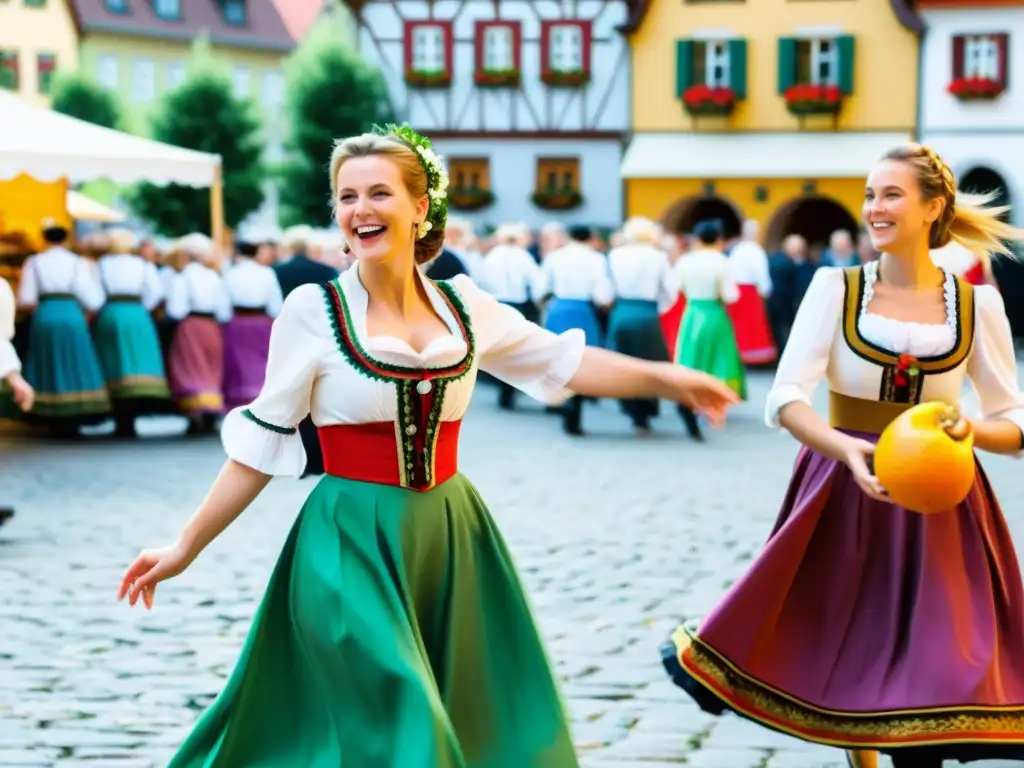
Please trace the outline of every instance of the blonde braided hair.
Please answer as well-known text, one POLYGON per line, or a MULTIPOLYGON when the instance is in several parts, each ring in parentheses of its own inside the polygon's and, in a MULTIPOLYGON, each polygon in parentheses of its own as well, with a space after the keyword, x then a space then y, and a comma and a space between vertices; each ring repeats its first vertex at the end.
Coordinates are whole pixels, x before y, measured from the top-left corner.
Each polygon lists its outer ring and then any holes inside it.
POLYGON ((923 199, 929 201, 937 198, 943 200, 943 208, 938 218, 932 223, 929 235, 929 248, 937 250, 953 240, 985 259, 991 252, 1012 258, 1017 257, 1009 243, 1024 242, 1024 230, 1013 226, 1000 218, 1010 210, 1009 206, 990 206, 996 193, 970 194, 958 191, 956 178, 952 170, 934 150, 921 144, 912 143, 889 150, 882 159, 908 163, 914 170, 923 199))

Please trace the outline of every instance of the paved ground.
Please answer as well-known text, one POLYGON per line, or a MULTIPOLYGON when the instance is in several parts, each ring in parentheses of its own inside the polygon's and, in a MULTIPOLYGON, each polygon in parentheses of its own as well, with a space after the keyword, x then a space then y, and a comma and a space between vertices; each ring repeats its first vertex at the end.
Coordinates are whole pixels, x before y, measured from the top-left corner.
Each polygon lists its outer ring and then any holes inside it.
MULTIPOLYGON (((561 435, 556 421, 535 407, 512 417, 493 409, 493 391, 483 387, 464 431, 463 467, 488 499, 524 573, 573 711, 577 739, 587 768, 665 768, 682 764, 710 768, 822 768, 841 765, 842 754, 782 737, 730 717, 714 719, 702 714, 664 677, 656 649, 679 619, 702 616, 758 549, 774 518, 796 447, 792 440, 763 428, 759 411, 768 380, 754 376, 751 404, 738 409, 730 427, 700 447, 685 439, 675 418, 662 418, 656 437, 635 439, 611 403, 586 412, 590 437, 576 441, 561 435)), ((162 766, 229 673, 287 529, 312 481, 279 481, 179 579, 161 588, 157 609, 147 614, 116 603, 113 596, 123 569, 142 547, 169 543, 216 473, 223 456, 216 440, 189 440, 171 435, 129 444, 100 439, 77 445, 0 442, 0 494, 19 506, 17 519, 0 531, 0 766, 162 766)), ((1017 533, 1024 534, 1024 476, 1010 460, 990 459, 986 463, 1017 533)), ((174 421, 150 425, 157 431, 176 430, 174 421)))

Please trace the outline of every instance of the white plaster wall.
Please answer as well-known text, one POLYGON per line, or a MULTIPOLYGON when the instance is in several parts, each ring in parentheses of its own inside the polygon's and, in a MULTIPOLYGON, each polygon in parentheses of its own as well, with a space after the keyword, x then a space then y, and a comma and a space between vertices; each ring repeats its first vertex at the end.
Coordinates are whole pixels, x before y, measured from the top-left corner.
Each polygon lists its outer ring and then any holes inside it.
POLYGON ((620 226, 622 219, 622 185, 619 178, 619 168, 622 156, 622 145, 616 141, 542 140, 494 140, 468 139, 438 139, 434 146, 442 157, 489 157, 491 187, 496 199, 492 206, 478 211, 453 211, 453 214, 479 224, 497 225, 505 222, 522 221, 534 227, 555 220, 568 224, 576 223, 597 226, 620 226), (536 208, 530 200, 536 185, 537 157, 578 156, 580 160, 580 181, 584 204, 570 211, 551 211, 536 208))

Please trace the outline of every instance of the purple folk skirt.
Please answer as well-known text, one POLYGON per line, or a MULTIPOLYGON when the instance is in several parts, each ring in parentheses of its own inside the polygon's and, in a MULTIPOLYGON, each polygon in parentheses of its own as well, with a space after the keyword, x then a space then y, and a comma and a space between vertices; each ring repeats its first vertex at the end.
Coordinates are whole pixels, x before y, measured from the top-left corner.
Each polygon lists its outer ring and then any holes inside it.
MULTIPOLYGON (((980 464, 971 493, 955 510, 927 516, 869 498, 859 489, 846 465, 803 448, 777 522, 763 551, 742 578, 736 582, 695 633, 680 627, 662 653, 668 673, 707 711, 718 715, 728 710, 803 740, 850 749, 875 749, 935 760, 1024 759, 1024 590, 1014 546, 998 503, 980 464)), ((852 433, 875 442, 877 435, 852 433)))
POLYGON ((168 370, 171 393, 180 411, 186 415, 219 414, 223 409, 223 389, 224 370, 223 349, 224 345, 222 327, 216 319, 205 315, 194 314, 185 318, 178 326, 174 335, 168 357, 168 370))
POLYGON ((260 393, 265 378, 272 323, 272 319, 262 314, 237 314, 224 328, 224 410, 229 410, 252 403, 260 393))

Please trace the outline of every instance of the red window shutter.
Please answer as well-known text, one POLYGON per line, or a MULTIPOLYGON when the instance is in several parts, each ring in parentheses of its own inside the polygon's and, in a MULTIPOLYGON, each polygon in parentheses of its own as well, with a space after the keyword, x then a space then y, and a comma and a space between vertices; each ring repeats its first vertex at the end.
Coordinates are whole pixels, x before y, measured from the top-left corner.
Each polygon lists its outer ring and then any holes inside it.
POLYGON ((999 52, 999 83, 1004 91, 1008 86, 1008 73, 1009 75, 1008 58, 1009 47, 1008 45, 1009 35, 1005 33, 992 35, 997 44, 999 52))
POLYGON ((965 37, 961 35, 954 35, 952 38, 952 65, 951 80, 961 79, 964 75, 964 59, 965 37))
POLYGON ((477 20, 475 24, 474 57, 474 68, 476 72, 483 72, 484 68, 484 49, 487 27, 490 25, 488 21, 477 20))

